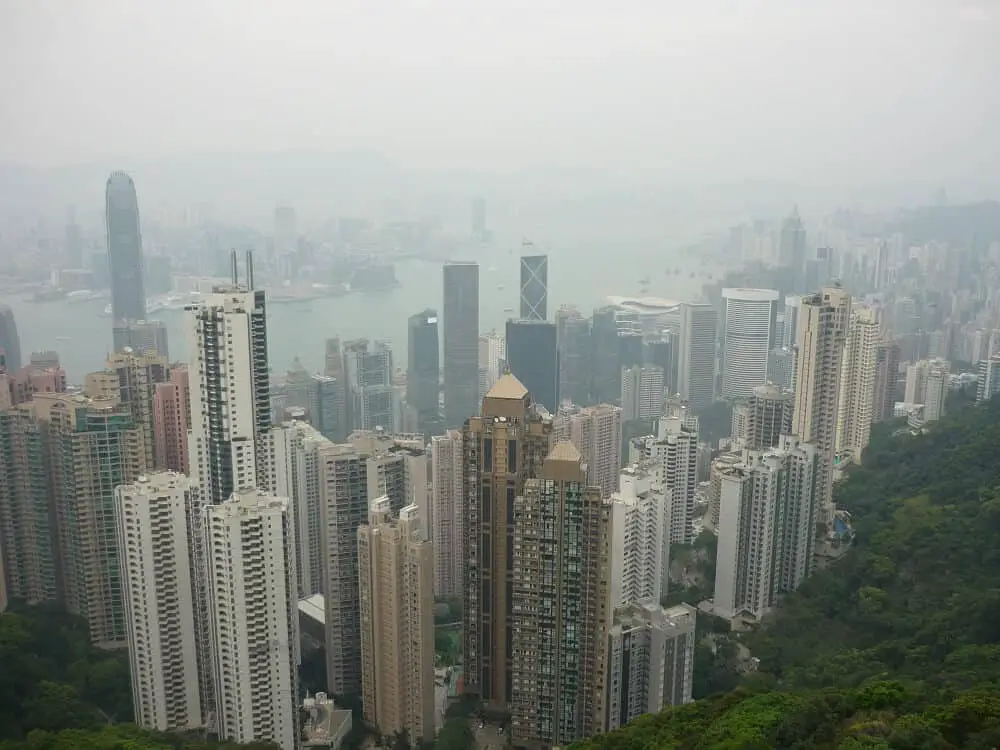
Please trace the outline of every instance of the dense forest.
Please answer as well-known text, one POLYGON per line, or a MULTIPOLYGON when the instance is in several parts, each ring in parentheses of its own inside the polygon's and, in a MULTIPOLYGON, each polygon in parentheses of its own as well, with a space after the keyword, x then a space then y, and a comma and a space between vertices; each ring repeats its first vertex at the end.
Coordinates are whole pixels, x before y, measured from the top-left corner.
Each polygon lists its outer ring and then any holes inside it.
POLYGON ((853 468, 836 489, 838 504, 852 513, 857 535, 853 549, 834 565, 815 574, 800 590, 789 596, 775 615, 741 640, 760 661, 758 672, 746 676, 735 690, 638 720, 622 730, 572 745, 575 750, 654 748, 983 748, 1000 748, 1000 526, 1000 399, 988 404, 962 408, 919 435, 895 434, 885 425, 876 430, 862 466, 853 468))

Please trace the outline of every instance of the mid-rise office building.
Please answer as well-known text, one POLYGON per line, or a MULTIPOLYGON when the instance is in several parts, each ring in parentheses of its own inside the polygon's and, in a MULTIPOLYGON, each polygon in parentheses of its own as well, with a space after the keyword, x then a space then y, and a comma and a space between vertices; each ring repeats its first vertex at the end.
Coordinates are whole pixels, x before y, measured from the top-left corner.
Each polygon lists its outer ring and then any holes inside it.
POLYGON ((716 349, 718 318, 715 308, 709 303, 683 303, 680 309, 680 329, 679 333, 680 349, 677 359, 678 372, 677 377, 678 394, 694 409, 703 408, 711 404, 715 399, 716 369, 716 349))
POLYGON ((564 305, 556 312, 557 344, 560 365, 559 372, 559 389, 560 399, 579 405, 584 405, 590 403, 591 346, 590 321, 586 318, 574 307, 564 305))
POLYGON ((435 737, 433 543, 424 537, 416 505, 409 505, 399 511, 398 519, 393 517, 388 496, 381 496, 373 501, 368 523, 358 528, 358 539, 362 669, 362 695, 365 721, 384 737, 406 732, 413 743, 435 737))
POLYGON ((50 480, 45 452, 42 425, 33 415, 30 404, 20 408, 0 410, 0 561, 5 581, 4 589, 9 597, 32 603, 56 600, 59 595, 55 521, 49 507, 50 480))
POLYGON ((663 485, 655 466, 648 462, 633 465, 622 470, 619 490, 610 496, 610 547, 611 580, 610 599, 612 609, 639 602, 647 599, 658 603, 666 592, 662 583, 668 576, 670 540, 669 529, 670 495, 663 485))
POLYGON ((558 385, 559 381, 559 363, 557 347, 557 332, 555 324, 542 320, 525 320, 508 320, 506 326, 506 362, 508 370, 529 390, 535 402, 553 413, 558 409, 559 403, 558 385))
POLYGON ((475 263, 449 263, 444 266, 443 337, 443 382, 445 427, 458 428, 471 416, 477 412, 479 404, 479 266, 475 263))
POLYGON ((127 632, 123 599, 120 552, 117 542, 115 509, 115 487, 133 482, 139 475, 142 463, 142 442, 128 410, 115 399, 90 399, 84 396, 61 394, 36 394, 30 407, 45 436, 53 515, 56 519, 59 557, 61 568, 61 591, 67 610, 88 620, 91 642, 104 647, 125 646, 127 632))
POLYGON ((160 731, 187 730, 201 727, 207 717, 202 712, 195 613, 195 578, 204 574, 195 565, 190 536, 195 528, 191 515, 199 512, 198 489, 188 478, 173 472, 162 472, 140 477, 135 483, 119 486, 116 490, 118 541, 121 552, 125 610, 135 719, 140 726, 160 731))
POLYGON ((137 321, 146 319, 146 301, 144 287, 144 272, 137 195, 132 177, 123 172, 113 172, 106 182, 106 220, 108 259, 111 278, 112 316, 115 321, 137 321))
POLYGON ((587 475, 580 452, 568 440, 557 443, 533 478, 528 478, 508 513, 512 518, 512 537, 510 689, 511 740, 516 746, 540 748, 559 747, 602 731, 604 724, 607 635, 611 620, 607 606, 610 578, 607 510, 598 487, 586 486, 587 475))
POLYGON ((826 287, 816 293, 802 298, 800 310, 795 378, 795 402, 792 431, 804 442, 812 444, 819 454, 819 494, 820 520, 826 523, 832 522, 833 512, 832 488, 843 355, 851 309, 851 296, 841 287, 826 287))
POLYGON ((439 402, 440 390, 440 354, 438 340, 438 316, 435 310, 427 309, 410 317, 408 327, 408 354, 406 403, 408 407, 415 411, 418 430, 428 437, 441 432, 442 424, 439 402))
POLYGON ((696 618, 697 612, 693 605, 683 604, 668 608, 661 607, 658 602, 649 600, 617 609, 608 636, 608 661, 606 731, 617 730, 641 715, 658 713, 668 706, 682 705, 692 701, 696 618))
POLYGON ((855 463, 860 463, 863 451, 867 447, 874 418, 875 395, 878 367, 877 352, 879 333, 879 325, 875 310, 871 308, 854 308, 850 318, 843 357, 838 408, 837 440, 836 449, 838 456, 845 456, 855 463))
POLYGON ((271 742, 283 750, 295 750, 298 746, 298 695, 297 672, 299 656, 294 525, 287 499, 261 494, 253 489, 236 492, 229 501, 204 507, 205 548, 217 727, 221 740, 240 743, 271 742))
POLYGON ((622 408, 608 403, 589 407, 565 406, 553 418, 553 438, 571 440, 584 457, 588 472, 588 485, 601 487, 603 497, 607 498, 618 489, 618 477, 621 464, 621 455, 623 412, 622 408))
POLYGON ((435 559, 434 572, 435 595, 440 598, 462 596, 464 563, 461 554, 464 523, 462 447, 462 432, 457 430, 448 430, 442 435, 434 436, 431 440, 431 477, 433 516, 433 535, 435 559))
POLYGON ((186 365, 174 365, 170 370, 168 381, 156 383, 153 395, 153 429, 154 463, 157 469, 175 471, 185 474, 189 473, 188 433, 191 428, 191 401, 188 369, 186 365))
POLYGON ((484 399, 481 413, 469 419, 463 431, 463 496, 465 530, 462 536, 462 558, 464 562, 464 659, 466 691, 480 695, 485 705, 497 710, 507 711, 513 692, 511 667, 513 628, 513 603, 508 584, 513 573, 509 556, 493 554, 493 550, 509 549, 513 542, 514 500, 522 492, 526 480, 536 475, 550 449, 552 417, 537 410, 528 391, 514 375, 507 374, 500 378, 484 399))
POLYGON ((548 255, 525 255, 520 258, 520 319, 525 320, 536 320, 543 321, 547 319, 548 263, 548 255))
POLYGON ((234 271, 233 286, 218 288, 200 303, 186 308, 189 351, 191 355, 189 374, 191 409, 191 430, 189 442, 190 469, 200 488, 202 501, 209 504, 224 503, 238 488, 265 487, 269 473, 267 435, 271 425, 267 348, 265 298, 263 290, 253 290, 252 270, 246 285, 237 284, 234 271))
POLYGON ((664 384, 664 372, 661 367, 650 365, 635 365, 630 367, 623 367, 621 373, 621 404, 623 421, 646 421, 656 419, 662 415, 665 391, 664 384))
POLYGON ((767 375, 769 354, 775 343, 775 325, 780 294, 777 290, 765 289, 727 288, 722 290, 725 308, 722 362, 722 396, 726 398, 738 398, 750 396, 754 388, 767 382, 767 375))
POLYGON ((714 601, 715 613, 728 619, 739 617, 759 619, 773 607, 779 594, 796 589, 812 570, 821 475, 821 457, 816 447, 786 435, 779 447, 761 454, 749 453, 745 462, 719 468, 720 508, 714 601))

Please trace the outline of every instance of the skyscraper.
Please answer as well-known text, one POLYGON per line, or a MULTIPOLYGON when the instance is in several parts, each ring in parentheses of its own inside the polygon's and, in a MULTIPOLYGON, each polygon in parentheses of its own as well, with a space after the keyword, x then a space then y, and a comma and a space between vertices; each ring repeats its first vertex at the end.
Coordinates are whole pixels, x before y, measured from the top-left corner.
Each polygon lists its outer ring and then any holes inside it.
POLYGON ((362 671, 362 693, 365 721, 385 737, 406 731, 412 743, 433 738, 435 733, 433 544, 422 536, 417 507, 411 504, 400 510, 398 520, 391 515, 388 497, 382 496, 373 501, 368 523, 358 528, 362 671))
POLYGON ((491 331, 479 337, 479 401, 490 390, 499 378, 505 366, 506 358, 506 342, 504 334, 496 331, 491 331))
POLYGON ((351 428, 357 430, 373 430, 380 427, 390 433, 396 430, 396 408, 393 381, 393 357, 390 345, 385 341, 376 341, 371 344, 365 338, 346 342, 343 349, 349 417, 351 428))
POLYGON ((652 420, 662 415, 664 398, 664 372, 662 368, 654 365, 643 366, 636 365, 629 367, 623 367, 621 371, 621 395, 622 415, 623 421, 652 420))
POLYGON ((273 742, 282 750, 295 750, 298 746, 298 695, 297 672, 299 653, 294 526, 287 500, 248 490, 237 491, 227 502, 204 506, 204 517, 211 641, 218 731, 222 740, 239 743, 273 742))
POLYGON ((508 370, 531 392, 534 401, 553 413, 558 409, 559 401, 558 387, 559 377, 559 364, 557 346, 557 333, 555 324, 542 320, 508 320, 506 326, 506 349, 508 370))
POLYGON ((799 439, 814 445, 819 455, 819 493, 820 521, 831 522, 833 517, 832 486, 843 353, 851 308, 851 297, 843 288, 828 287, 802 299, 797 334, 797 355, 795 381, 795 402, 792 431, 799 439))
POLYGON ((408 355, 406 400, 408 406, 416 412, 418 429, 428 437, 441 432, 442 426, 439 404, 440 384, 440 354, 438 340, 438 316, 435 310, 427 309, 410 317, 408 329, 408 355))
POLYGON ((227 500, 235 490, 253 487, 266 487, 268 452, 265 438, 271 423, 264 291, 253 289, 252 271, 246 286, 235 283, 235 254, 233 255, 234 284, 207 295, 201 303, 186 308, 189 350, 192 358, 189 370, 191 406, 190 468, 201 489, 201 501, 216 505, 227 500))
POLYGON ((490 238, 490 234, 487 223, 487 207, 485 199, 481 197, 477 197, 472 202, 471 233, 473 240, 479 242, 487 242, 490 238))
POLYGON ((125 646, 127 633, 123 600, 120 552, 117 542, 115 511, 115 487, 133 482, 140 474, 142 443, 128 411, 115 399, 91 399, 75 394, 35 394, 31 407, 46 436, 54 515, 56 519, 59 556, 62 572, 61 588, 68 612, 87 618, 92 642, 105 647, 125 646))
POLYGON ((737 398, 750 396, 754 387, 765 384, 767 379, 768 355, 774 344, 774 333, 779 295, 778 290, 737 288, 726 288, 721 291, 725 304, 724 335, 722 365, 722 396, 726 398, 737 398))
POLYGON ((524 320, 546 320, 547 315, 548 259, 548 255, 525 255, 520 257, 520 318, 524 320))
POLYGON ((484 399, 481 414, 472 416, 463 430, 463 488, 465 529, 462 535, 462 558, 465 563, 464 600, 464 653, 466 692, 479 694, 486 705, 506 712, 512 695, 511 652, 513 605, 512 556, 496 554, 492 551, 512 549, 514 500, 521 492, 527 479, 535 475, 549 451, 552 427, 551 418, 536 411, 530 394, 515 376, 507 374, 500 378, 484 399))
POLYGON ((583 408, 561 409, 553 419, 553 434, 556 439, 570 439, 584 457, 588 472, 588 485, 600 486, 603 497, 607 498, 618 489, 621 458, 623 409, 607 403, 583 408))
MULTIPOLYGON (((695 493, 697 486, 697 475, 698 433, 696 427, 679 417, 664 417, 659 420, 657 435, 647 436, 643 441, 643 457, 658 465, 663 486, 671 493, 669 528, 671 544, 686 544, 692 540, 695 509, 695 493)), ((663 580, 663 587, 666 588, 667 580, 663 580)))
POLYGON ((820 457, 816 447, 786 435, 778 447, 761 454, 749 453, 746 462, 720 469, 720 512, 714 601, 715 613, 727 619, 743 615, 759 619, 773 607, 779 594, 796 589, 812 570, 816 523, 819 511, 820 457))
POLYGON ((41 423, 35 419, 30 405, 17 409, 0 410, 0 566, 6 579, 6 591, 9 597, 33 603, 55 600, 59 594, 55 520, 50 512, 49 501, 50 484, 41 423))
POLYGON ((806 234, 796 206, 788 217, 784 220, 780 236, 778 258, 780 265, 795 269, 796 274, 802 274, 806 258, 806 234))
POLYGON ((664 707, 682 705, 692 700, 696 618, 697 610, 692 605, 682 604, 668 608, 661 607, 657 601, 646 601, 617 610, 608 634, 607 716, 605 731, 612 731, 647 713, 659 713, 664 707))
POLYGON ((647 461, 622 469, 619 489, 610 496, 610 602, 612 609, 647 600, 658 603, 666 592, 662 587, 664 568, 669 566, 670 549, 669 524, 670 494, 665 488, 653 462, 647 461))
POLYGON ((620 385, 621 367, 618 346, 618 328, 616 320, 616 308, 612 306, 606 306, 593 310, 590 339, 591 352, 590 367, 591 382, 590 389, 590 401, 600 403, 616 403, 620 397, 620 385))
POLYGON ((874 389, 873 422, 885 421, 892 418, 896 397, 896 389, 899 371, 899 345, 892 341, 880 341, 876 347, 876 376, 874 389))
POLYGON ((191 403, 188 370, 187 365, 174 365, 170 370, 168 382, 156 383, 153 397, 154 463, 158 469, 169 470, 185 474, 189 474, 188 432, 191 427, 191 403))
POLYGON ((680 311, 680 351, 678 357, 678 393, 694 409, 703 408, 711 404, 715 397, 717 320, 716 308, 707 303, 682 303, 680 311))
POLYGON ((3 358, 6 372, 11 373, 18 373, 22 366, 20 341, 13 313, 10 307, 5 304, 0 304, 0 354, 3 358))
POLYGON ((433 533, 435 560, 434 579, 435 595, 442 598, 462 595, 464 564, 461 556, 464 512, 463 501, 462 432, 457 430, 448 430, 442 435, 431 437, 431 476, 433 515, 433 533))
POLYGON ((606 637, 611 617, 607 607, 610 578, 608 534, 608 509, 602 501, 600 489, 586 484, 586 471, 580 453, 568 440, 556 443, 534 478, 527 479, 522 491, 514 497, 512 515, 513 537, 507 549, 512 550, 511 593, 511 683, 510 688, 511 740, 518 746, 546 747, 561 746, 603 730, 604 724, 604 690, 606 671, 606 637))
POLYGON ((568 400, 580 406, 589 404, 590 390, 590 322, 574 307, 564 305, 556 312, 557 342, 560 366, 559 371, 559 392, 561 400, 568 400))
POLYGON ((146 306, 141 238, 137 198, 133 179, 124 172, 113 172, 106 182, 106 221, 108 256, 111 277, 112 313, 114 321, 131 320, 144 320, 146 316, 146 306))
POLYGON ((154 423, 155 395, 157 385, 167 382, 169 376, 166 358, 152 354, 138 354, 126 351, 113 354, 107 360, 106 369, 115 375, 118 386, 115 393, 123 406, 127 408, 132 417, 133 424, 139 433, 142 449, 140 471, 151 472, 155 466, 155 427, 154 423))
POLYGON ((461 263, 446 263, 443 269, 444 292, 443 315, 443 379, 445 427, 453 428, 459 427, 478 410, 479 354, 479 266, 474 262, 461 263))
POLYGON ((190 536, 194 528, 191 515, 198 512, 197 487, 185 476, 171 472, 163 472, 139 477, 135 483, 120 486, 115 490, 128 640, 129 660, 136 722, 143 727, 160 731, 193 729, 203 725, 198 660, 198 641, 195 626, 195 579, 203 574, 195 565, 190 536))
POLYGON ((838 411, 836 449, 837 455, 847 455, 854 463, 860 463, 863 451, 868 445, 874 415, 875 397, 878 364, 877 353, 879 326, 875 310, 871 308, 854 308, 850 317, 843 356, 838 411))
POLYGON ((754 388, 752 394, 746 401, 746 425, 745 434, 741 436, 742 447, 747 450, 760 451, 778 446, 782 435, 792 434, 793 394, 774 385, 768 384, 754 388))

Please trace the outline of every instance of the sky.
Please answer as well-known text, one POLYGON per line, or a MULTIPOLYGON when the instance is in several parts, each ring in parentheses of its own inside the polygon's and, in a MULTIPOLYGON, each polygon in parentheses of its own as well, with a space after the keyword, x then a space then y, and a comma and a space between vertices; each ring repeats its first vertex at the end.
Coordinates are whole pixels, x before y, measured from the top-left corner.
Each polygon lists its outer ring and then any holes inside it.
POLYGON ((963 176, 1000 168, 1000 1, 991 0, 536 0, 90 0, 0 0, 0 161, 42 166, 169 157, 200 152, 371 149, 412 167, 508 170, 547 165, 664 173, 683 179, 792 179, 810 182, 963 176))

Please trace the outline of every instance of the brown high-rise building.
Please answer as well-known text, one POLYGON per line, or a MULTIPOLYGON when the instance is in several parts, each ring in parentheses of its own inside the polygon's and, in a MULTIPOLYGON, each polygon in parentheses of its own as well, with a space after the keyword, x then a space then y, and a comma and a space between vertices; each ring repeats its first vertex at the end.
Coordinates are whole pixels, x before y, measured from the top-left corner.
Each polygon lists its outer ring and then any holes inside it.
POLYGON ((499 379, 483 399, 481 414, 466 421, 463 434, 464 472, 463 484, 465 530, 462 536, 462 557, 465 563, 464 604, 465 647, 464 656, 466 692, 478 694, 486 706, 493 710, 506 711, 512 699, 512 681, 514 514, 515 499, 522 491, 527 480, 535 476, 551 448, 552 418, 536 409, 527 388, 510 373, 499 379))
POLYGON ((154 454, 156 468, 189 474, 188 433, 191 425, 189 376, 187 366, 177 364, 171 368, 168 382, 156 384, 153 398, 154 454))
POLYGON ((46 437, 47 464, 50 474, 50 496, 56 520, 61 572, 61 587, 68 612, 87 618, 92 642, 103 647, 123 646, 127 639, 119 550, 116 536, 115 487, 135 481, 141 472, 143 446, 139 431, 135 429, 130 411, 115 398, 93 399, 78 395, 56 394, 36 394, 31 408, 46 437))
POLYGON ((893 341, 882 341, 876 345, 876 365, 872 419, 873 423, 887 420, 892 418, 895 401, 899 367, 900 351, 899 345, 893 341))
POLYGON ((579 451, 570 441, 557 442, 535 478, 529 479, 514 501, 513 518, 511 663, 512 667, 511 736, 514 746, 539 749, 562 746, 604 730, 604 696, 609 609, 610 572, 608 528, 610 507, 603 504, 600 487, 587 485, 587 470, 579 451))
POLYGON ((412 742, 432 739, 435 734, 433 544, 424 537, 416 504, 400 509, 398 519, 392 519, 389 496, 382 496, 373 500, 368 523, 359 527, 357 533, 360 599, 362 695, 365 721, 385 737, 406 731, 412 742))

